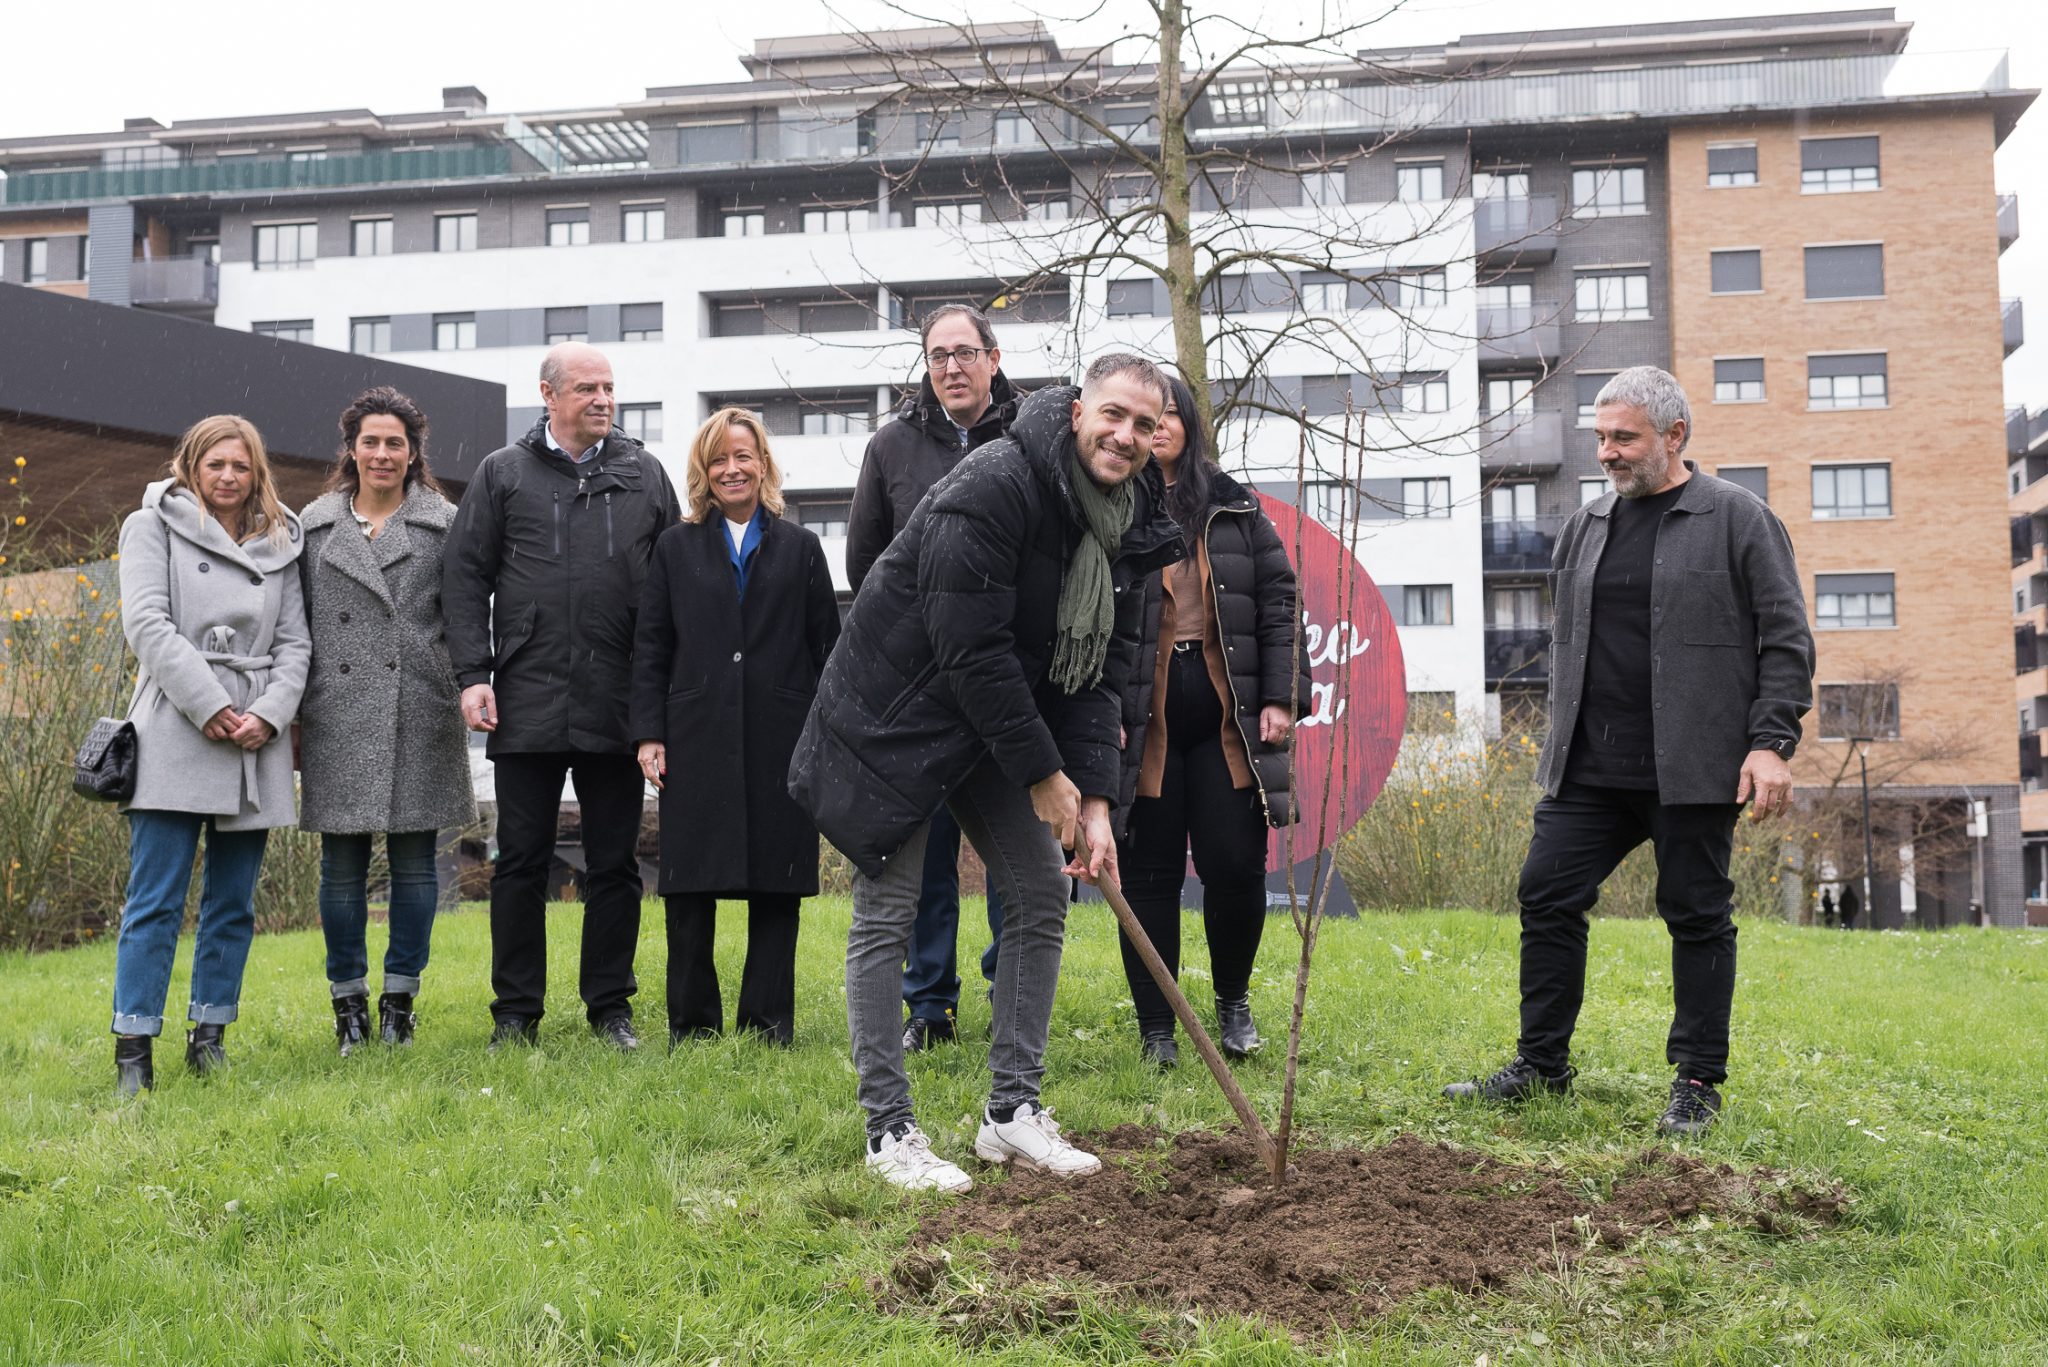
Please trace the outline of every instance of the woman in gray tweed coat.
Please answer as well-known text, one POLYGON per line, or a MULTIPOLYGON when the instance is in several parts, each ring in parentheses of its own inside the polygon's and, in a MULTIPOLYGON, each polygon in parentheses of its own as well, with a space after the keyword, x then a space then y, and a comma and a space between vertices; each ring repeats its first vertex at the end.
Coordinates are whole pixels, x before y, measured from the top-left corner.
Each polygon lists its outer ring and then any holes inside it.
POLYGON ((344 442, 325 492, 300 514, 307 539, 301 574, 313 646, 311 670, 298 722, 303 828, 323 834, 319 903, 339 1052, 345 1057, 368 1038, 367 886, 373 836, 383 833, 390 871, 389 934, 378 1013, 384 1043, 409 1044, 416 1028, 414 1002, 428 958, 438 894, 436 850, 439 830, 474 820, 467 737, 443 631, 440 595, 443 544, 456 511, 426 468, 427 419, 410 398, 387 386, 361 393, 340 416, 344 442))

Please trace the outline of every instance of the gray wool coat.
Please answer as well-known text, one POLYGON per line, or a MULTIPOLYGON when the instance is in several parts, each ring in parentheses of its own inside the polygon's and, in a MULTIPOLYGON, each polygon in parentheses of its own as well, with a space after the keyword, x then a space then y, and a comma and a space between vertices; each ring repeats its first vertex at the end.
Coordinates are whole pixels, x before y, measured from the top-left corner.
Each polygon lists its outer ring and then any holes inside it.
POLYGON ((140 667, 128 714, 138 733, 137 791, 124 808, 213 815, 220 830, 253 830, 289 825, 294 821, 294 778, 288 732, 305 688, 310 650, 298 564, 305 538, 297 519, 286 511, 287 533, 280 545, 261 535, 238 545, 190 492, 165 479, 147 486, 141 508, 124 521, 119 540, 122 627, 140 667), (254 714, 270 724, 278 735, 255 753, 204 736, 202 728, 223 706, 254 714))
POLYGON ((439 494, 416 484, 373 542, 362 534, 341 491, 324 494, 301 512, 307 542, 301 573, 313 646, 311 672, 301 713, 302 827, 335 834, 426 831, 466 825, 475 819, 467 735, 447 646, 440 600, 444 543, 457 510, 439 494))

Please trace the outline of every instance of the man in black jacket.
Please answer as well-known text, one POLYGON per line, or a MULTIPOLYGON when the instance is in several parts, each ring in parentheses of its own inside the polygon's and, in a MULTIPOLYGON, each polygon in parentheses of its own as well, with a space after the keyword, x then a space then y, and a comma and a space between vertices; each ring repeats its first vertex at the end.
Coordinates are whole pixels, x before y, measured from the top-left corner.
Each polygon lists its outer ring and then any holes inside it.
MULTIPOLYGON (((957 302, 934 309, 923 321, 920 334, 928 372, 917 393, 904 400, 893 421, 880 428, 868 444, 852 500, 847 551, 848 575, 856 593, 876 560, 902 530, 924 495, 968 453, 1009 431, 1019 399, 1000 367, 1001 355, 992 326, 981 310, 957 302)), ((903 974, 902 993, 908 1016, 903 1045, 911 1053, 954 1038, 960 987, 956 956, 959 913, 959 827, 943 806, 931 818, 917 916, 903 974)), ((986 900, 991 943, 981 960, 982 973, 993 988, 1003 920, 1000 895, 991 884, 986 900)))
POLYGON ((872 569, 823 676, 791 765, 790 792, 857 867, 847 963, 848 1019, 869 1134, 867 1165, 893 1184, 915 1189, 966 1190, 967 1175, 933 1153, 913 1118, 900 1026, 900 972, 916 911, 929 821, 942 804, 950 809, 1004 895, 1007 912, 992 1001, 991 1094, 975 1147, 978 1156, 1072 1176, 1098 1170, 1100 1162, 1065 1140, 1038 1100, 1072 874, 1092 879, 1115 868, 1109 810, 1120 780, 1118 700, 1138 644, 1139 580, 1182 555, 1180 533, 1160 509, 1162 485, 1149 464, 1151 434, 1167 401, 1164 377, 1148 360, 1116 353, 1091 365, 1084 387, 1043 389, 1024 402, 1010 435, 975 452, 933 490, 872 569), (1060 847, 1086 849, 1069 862, 1060 847))
POLYGON ((1569 1046, 1583 998, 1590 910, 1606 877, 1638 844, 1651 842, 1658 871, 1656 904, 1671 936, 1674 1010, 1666 1057, 1678 1072, 1657 1129, 1665 1134, 1698 1135, 1717 1118, 1727 1066, 1736 959, 1730 864, 1735 823, 1745 802, 1756 821, 1785 812, 1791 803, 1789 765, 1811 697, 1814 651, 1792 547, 1782 524, 1755 495, 1701 472, 1681 456, 1691 429, 1690 403, 1672 375, 1641 365, 1616 374, 1596 397, 1595 440, 1615 490, 1572 514, 1554 552, 1554 621, 1550 679, 1551 721, 1537 772, 1543 790, 1518 892, 1521 915, 1521 1032, 1515 1059, 1491 1076, 1446 1087, 1451 1097, 1511 1100, 1570 1088, 1569 1046))
POLYGON ((446 544, 443 589, 447 637, 466 724, 489 735, 487 752, 494 763, 498 846, 491 891, 494 1044, 536 1038, 546 987, 545 899, 565 776, 573 775, 586 863, 579 989, 592 1027, 621 1049, 637 1048, 631 1013, 642 888, 637 859, 643 792, 627 722, 636 609, 655 537, 679 520, 679 501, 661 464, 638 443, 613 430, 614 382, 606 357, 588 345, 570 342, 550 349, 542 363, 539 388, 548 413, 521 440, 487 457, 468 486, 446 544))

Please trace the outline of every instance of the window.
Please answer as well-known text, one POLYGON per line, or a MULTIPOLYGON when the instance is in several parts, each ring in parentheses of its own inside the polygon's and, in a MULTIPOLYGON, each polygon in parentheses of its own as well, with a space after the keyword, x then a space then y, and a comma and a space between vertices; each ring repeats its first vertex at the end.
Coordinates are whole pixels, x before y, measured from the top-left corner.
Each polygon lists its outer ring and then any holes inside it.
POLYGON ((1894 575, 1885 573, 1821 574, 1816 576, 1816 601, 1815 626, 1821 629, 1874 629, 1895 627, 1894 575))
POLYGON ((257 226, 255 232, 254 270, 298 269, 310 267, 317 256, 317 225, 309 222, 257 226))
POLYGON ((1713 250, 1710 254, 1710 291, 1715 294, 1746 293, 1762 293, 1761 252, 1757 249, 1713 250))
POLYGON ((78 281, 90 281, 90 262, 91 256, 89 235, 81 235, 76 240, 77 253, 76 268, 78 281))
POLYGON ((1611 166, 1607 167, 1574 169, 1572 182, 1574 214, 1581 217, 1632 215, 1646 213, 1645 170, 1640 166, 1611 166))
POLYGON ((1351 375, 1303 377, 1301 384, 1301 404, 1309 417, 1341 417, 1352 411, 1354 404, 1362 406, 1373 399, 1370 382, 1351 375))
POLYGON ((916 226, 956 226, 983 221, 985 205, 977 201, 930 201, 917 204, 915 210, 916 226))
POLYGON ((1860 739, 1895 740, 1899 738, 1899 689, 1896 683, 1846 683, 1818 685, 1820 738, 1828 740, 1860 739))
POLYGON ((1106 312, 1109 317, 1151 316, 1158 312, 1156 304, 1158 282, 1149 276, 1136 279, 1112 281, 1107 285, 1106 312))
POLYGON ((1267 98, 1270 87, 1265 79, 1217 81, 1210 97, 1210 113, 1216 125, 1231 127, 1262 127, 1267 121, 1267 98))
POLYGON ((1402 480, 1402 502, 1405 513, 1408 517, 1434 519, 1448 518, 1451 514, 1451 480, 1447 477, 1411 478, 1402 480))
POLYGON ((1152 178, 1139 172, 1103 176, 1100 185, 1100 197, 1104 212, 1114 215, 1129 213, 1154 203, 1156 197, 1152 178))
POLYGON ((998 147, 1017 147, 1028 146, 1042 141, 1037 130, 1028 117, 1019 112, 1006 112, 997 114, 994 129, 994 145, 998 147))
POLYGON ((663 339, 663 304, 657 303, 622 304, 620 311, 620 340, 624 342, 659 341, 663 339))
POLYGON ((859 232, 868 230, 871 211, 864 207, 812 209, 802 213, 802 231, 809 234, 859 232))
POLYGON ((287 151, 287 161, 291 164, 308 164, 328 160, 328 152, 323 148, 304 149, 287 151))
POLYGON ((1533 377, 1521 376, 1489 377, 1484 384, 1485 411, 1490 414, 1502 414, 1517 410, 1526 410, 1532 406, 1533 390, 1536 382, 1533 377))
POLYGON ((379 354, 391 351, 391 323, 388 317, 351 318, 349 351, 359 354, 379 354))
POLYGON ((1401 201, 1412 202, 1441 200, 1443 196, 1444 166, 1442 161, 1402 163, 1397 168, 1397 198, 1401 201))
POLYGON ((105 149, 102 153, 102 166, 111 170, 134 170, 157 166, 177 165, 181 159, 177 148, 151 144, 147 145, 105 149))
POLYGON ((547 245, 551 247, 585 245, 590 242, 590 223, 588 205, 546 209, 547 245))
POLYGON ((1745 489, 1762 501, 1768 503, 1768 468, 1763 466, 1721 466, 1715 471, 1716 477, 1745 489))
POLYGON ((1386 392, 1388 409, 1411 413, 1439 413, 1447 411, 1449 389, 1447 375, 1443 372, 1403 374, 1398 386, 1390 387, 1386 392))
POLYGON ((1348 484, 1333 482, 1312 482, 1305 485, 1304 496, 1308 513, 1315 520, 1333 531, 1341 531, 1355 523, 1355 490, 1348 484))
POLYGON ((1812 470, 1812 515, 1817 520, 1880 518, 1892 516, 1888 462, 1858 465, 1815 466, 1812 470))
POLYGON ((48 269, 48 238, 34 238, 24 240, 26 263, 26 283, 33 285, 47 283, 49 278, 48 269))
POLYGON ((1448 299, 1445 273, 1440 271, 1402 273, 1394 277, 1392 293, 1395 307, 1406 309, 1439 306, 1444 305, 1448 299))
POLYGON ((1650 318, 1647 272, 1582 272, 1575 279, 1575 305, 1577 322, 1594 322, 1644 320, 1650 318))
POLYGON ((475 315, 471 313, 458 314, 436 314, 434 320, 434 350, 439 351, 454 351, 475 349, 477 344, 475 315))
POLYGON ((1303 279, 1300 296, 1303 311, 1314 314, 1336 314, 1349 311, 1349 283, 1341 279, 1331 279, 1311 276, 1303 279))
POLYGON ((656 242, 665 239, 665 207, 660 205, 630 204, 622 208, 622 241, 629 243, 656 242))
POLYGON ((659 444, 663 438, 663 409, 660 403, 621 404, 618 409, 620 430, 627 436, 646 445, 659 444))
POLYGON ((1071 205, 1065 194, 1027 198, 1023 204, 1025 220, 1037 222, 1065 222, 1071 217, 1071 205))
POLYGON ((820 537, 844 537, 848 535, 851 505, 849 500, 805 500, 797 503, 795 507, 798 524, 820 537))
POLYGON ((1579 483, 1579 501, 1582 508, 1606 494, 1611 486, 1605 478, 1580 478, 1579 483))
POLYGON ((765 212, 757 209, 724 210, 721 215, 721 230, 724 237, 731 238, 761 236, 765 235, 765 212))
POLYGON ((1347 199, 1348 176, 1342 168, 1305 171, 1302 175, 1302 203, 1312 207, 1335 207, 1344 204, 1347 199))
POLYGON ((1403 587, 1403 607, 1402 624, 1409 626, 1452 626, 1452 585, 1408 585, 1403 587))
POLYGON ((1875 136, 1803 139, 1801 143, 1801 193, 1831 193, 1879 190, 1879 139, 1875 136))
POLYGON ((473 251, 477 249, 478 215, 474 213, 437 215, 435 222, 437 252, 452 252, 473 251))
POLYGON ((872 329, 876 321, 876 314, 873 307, 857 300, 843 299, 801 303, 798 307, 798 331, 805 335, 857 331, 872 329))
POLYGON ((1610 372, 1580 372, 1575 375, 1576 425, 1581 428, 1590 428, 1595 426, 1597 397, 1604 386, 1614 375, 1610 372))
POLYGON ((1530 176, 1526 169, 1496 168, 1475 172, 1472 179, 1474 199, 1513 200, 1526 200, 1530 193, 1530 176))
POLYGON ((801 414, 800 435, 844 435, 867 431, 872 424, 870 411, 863 407, 807 407, 801 414))
POLYGON ((1485 521, 1497 523, 1533 523, 1537 516, 1537 487, 1534 482, 1519 481, 1497 485, 1486 491, 1485 521))
POLYGON ((1888 402, 1888 369, 1886 353, 1809 355, 1809 409, 1820 410, 1886 407, 1888 402))
POLYGON ((588 342, 588 309, 584 307, 547 308, 544 312, 544 331, 546 343, 552 345, 563 342, 588 342))
POLYGON ((1527 312, 1533 308, 1533 282, 1526 278, 1480 285, 1477 290, 1477 305, 1480 310, 1496 311, 1519 310, 1527 312))
POLYGON ((351 254, 358 257, 387 256, 393 253, 393 221, 388 218, 353 220, 351 226, 351 254))
POLYGON ((713 335, 717 337, 748 336, 766 335, 767 330, 765 309, 757 303, 720 302, 714 305, 713 322, 713 335))
MULTIPOLYGON (((309 319, 252 322, 251 333, 281 340, 309 344, 313 342, 313 321, 309 319)), ((351 350, 362 350, 353 346, 351 350)))
POLYGON ((1759 358, 1716 359, 1714 363, 1714 403, 1751 403, 1762 402, 1765 396, 1764 385, 1764 361, 1759 358))
POLYGON ((1708 187, 1713 188, 1728 188, 1742 186, 1752 186, 1758 184, 1756 144, 1752 143, 1711 145, 1707 149, 1708 187))
POLYGON ((1832 246, 1810 246, 1805 249, 1806 298, 1810 300, 1882 297, 1885 292, 1882 244, 1870 243, 1832 246))

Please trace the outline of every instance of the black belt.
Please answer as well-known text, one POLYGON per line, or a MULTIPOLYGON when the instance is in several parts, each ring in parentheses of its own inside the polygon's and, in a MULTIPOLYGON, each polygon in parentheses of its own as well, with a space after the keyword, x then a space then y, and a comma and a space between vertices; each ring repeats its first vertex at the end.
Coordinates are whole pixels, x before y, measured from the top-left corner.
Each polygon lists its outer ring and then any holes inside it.
POLYGON ((1175 654, 1184 654, 1192 652, 1201 652, 1204 647, 1204 642, 1198 638, 1193 640, 1175 641, 1172 648, 1175 654))

